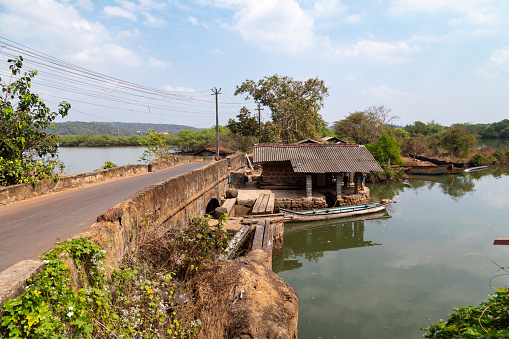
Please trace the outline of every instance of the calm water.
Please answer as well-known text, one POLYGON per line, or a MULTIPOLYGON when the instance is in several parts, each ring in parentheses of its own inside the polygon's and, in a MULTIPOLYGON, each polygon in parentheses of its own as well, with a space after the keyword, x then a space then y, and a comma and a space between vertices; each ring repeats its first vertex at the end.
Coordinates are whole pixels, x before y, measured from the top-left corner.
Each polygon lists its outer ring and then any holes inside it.
POLYGON ((486 258, 472 253, 479 253, 504 266, 509 266, 509 246, 492 246, 494 238, 509 238, 509 168, 495 173, 486 171, 457 176, 430 179, 443 182, 427 181, 417 179, 394 185, 369 185, 372 195, 381 198, 397 198, 398 202, 391 206, 385 219, 346 222, 317 225, 287 224, 285 228, 285 248, 274 255, 273 270, 293 286, 299 297, 299 338, 420 338, 424 332, 418 330, 452 313, 452 307, 478 304, 494 291, 490 286, 504 286, 509 283, 509 278, 497 277, 497 267, 486 258))
POLYGON ((66 165, 64 172, 69 175, 74 174, 91 172, 102 167, 106 161, 110 161, 119 166, 131 164, 140 164, 139 159, 142 155, 146 147, 139 146, 135 147, 59 147, 58 152, 59 159, 66 165))

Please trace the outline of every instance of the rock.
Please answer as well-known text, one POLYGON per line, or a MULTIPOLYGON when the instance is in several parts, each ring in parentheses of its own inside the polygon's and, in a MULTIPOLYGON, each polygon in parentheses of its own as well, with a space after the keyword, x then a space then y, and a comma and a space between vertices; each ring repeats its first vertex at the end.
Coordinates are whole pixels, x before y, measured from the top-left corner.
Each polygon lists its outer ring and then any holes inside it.
POLYGON ((227 199, 236 198, 238 197, 238 190, 227 190, 226 193, 226 197, 227 199))
POLYGON ((217 207, 212 213, 213 218, 218 219, 223 214, 227 214, 227 209, 224 207, 217 207))

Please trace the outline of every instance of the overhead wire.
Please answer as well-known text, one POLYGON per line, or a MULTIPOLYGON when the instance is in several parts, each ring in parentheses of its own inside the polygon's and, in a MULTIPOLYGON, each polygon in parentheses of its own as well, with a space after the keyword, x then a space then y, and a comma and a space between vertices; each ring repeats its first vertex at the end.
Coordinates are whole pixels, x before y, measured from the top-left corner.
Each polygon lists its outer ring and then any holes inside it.
MULTIPOLYGON (((37 88, 50 89, 64 92, 66 97, 72 94, 79 97, 65 100, 94 106, 123 111, 164 116, 173 116, 186 117, 190 115, 204 116, 215 115, 214 108, 215 102, 203 92, 185 92, 173 91, 137 84, 81 67, 67 62, 0 36, 0 55, 13 59, 20 55, 22 55, 25 68, 33 67, 38 69, 38 76, 31 80, 37 88), (85 98, 101 101, 106 103, 91 102, 85 98), (140 109, 140 107, 147 107, 147 109, 140 109)), ((235 102, 230 96, 226 95, 229 102, 222 100, 219 105, 231 108, 254 104, 254 102, 235 102)), ((238 111, 223 108, 220 115, 236 115, 238 111)), ((10 76, 11 71, 0 71, 1 76, 10 76)), ((44 93, 45 96, 60 97, 50 93, 44 93)), ((8 62, 0 60, 1 64, 8 62)), ((87 114, 96 117, 97 115, 87 114)))

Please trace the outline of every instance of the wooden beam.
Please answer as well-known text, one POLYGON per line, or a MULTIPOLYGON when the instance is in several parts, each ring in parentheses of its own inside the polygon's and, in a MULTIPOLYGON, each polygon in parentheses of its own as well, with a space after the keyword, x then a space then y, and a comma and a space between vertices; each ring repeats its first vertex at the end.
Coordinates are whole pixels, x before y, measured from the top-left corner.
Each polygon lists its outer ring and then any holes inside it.
POLYGON ((501 238, 499 239, 495 239, 494 241, 494 245, 509 245, 509 239, 507 238, 501 238))

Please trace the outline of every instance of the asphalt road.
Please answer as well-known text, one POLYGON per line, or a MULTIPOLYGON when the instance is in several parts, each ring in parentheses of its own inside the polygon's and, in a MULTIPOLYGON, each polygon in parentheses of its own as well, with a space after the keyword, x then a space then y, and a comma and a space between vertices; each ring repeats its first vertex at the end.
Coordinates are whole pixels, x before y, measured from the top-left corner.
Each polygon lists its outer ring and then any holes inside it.
POLYGON ((64 240, 89 228, 96 220, 97 216, 107 211, 107 209, 123 201, 135 193, 149 186, 181 174, 206 166, 209 163, 190 163, 158 171, 91 185, 83 187, 46 195, 0 207, 0 272, 22 260, 35 258, 53 247, 58 238, 64 240))

